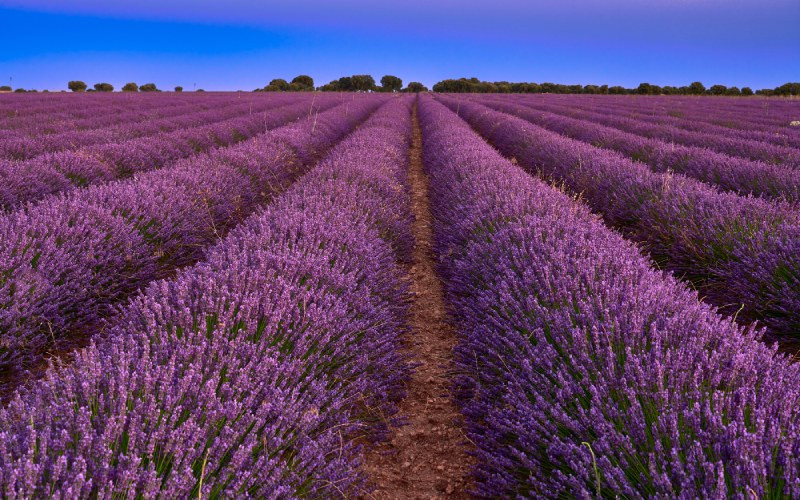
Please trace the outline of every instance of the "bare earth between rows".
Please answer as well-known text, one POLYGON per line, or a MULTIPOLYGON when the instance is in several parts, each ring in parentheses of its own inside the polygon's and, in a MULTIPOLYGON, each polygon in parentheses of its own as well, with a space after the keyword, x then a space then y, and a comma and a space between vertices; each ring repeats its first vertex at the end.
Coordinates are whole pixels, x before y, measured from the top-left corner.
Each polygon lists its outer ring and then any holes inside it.
POLYGON ((408 270, 411 281, 412 301, 409 320, 410 332, 404 349, 416 367, 407 388, 409 395, 399 404, 399 416, 405 419, 406 424, 394 430, 387 441, 378 444, 366 453, 364 469, 374 490, 366 498, 428 499, 433 498, 468 498, 469 483, 468 478, 473 462, 469 453, 468 440, 463 431, 461 414, 450 398, 452 352, 456 339, 454 329, 448 324, 442 284, 436 273, 433 251, 432 219, 428 194, 428 179, 423 170, 422 155, 422 137, 415 106, 413 120, 413 137, 410 153, 409 180, 414 218, 413 231, 415 242, 413 261, 408 270))

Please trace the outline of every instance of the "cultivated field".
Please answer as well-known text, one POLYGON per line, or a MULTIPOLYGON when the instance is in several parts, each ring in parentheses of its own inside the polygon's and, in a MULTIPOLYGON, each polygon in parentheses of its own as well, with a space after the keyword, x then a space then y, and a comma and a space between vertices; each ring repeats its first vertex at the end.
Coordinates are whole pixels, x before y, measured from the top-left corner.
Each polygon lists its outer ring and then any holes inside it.
POLYGON ((0 490, 3 497, 356 497, 371 498, 492 497, 771 498, 800 496, 800 322, 800 125, 800 101, 765 98, 295 92, 291 93, 17 94, 0 96, 0 490))

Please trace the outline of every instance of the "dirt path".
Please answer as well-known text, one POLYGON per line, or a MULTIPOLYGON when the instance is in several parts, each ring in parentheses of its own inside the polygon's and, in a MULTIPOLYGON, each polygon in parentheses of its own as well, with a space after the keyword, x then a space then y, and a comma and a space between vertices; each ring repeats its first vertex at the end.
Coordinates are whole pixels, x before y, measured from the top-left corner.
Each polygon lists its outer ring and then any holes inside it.
POLYGON ((409 321, 411 332, 406 347, 413 363, 418 365, 408 386, 408 395, 400 405, 399 415, 407 419, 407 425, 395 429, 389 440, 368 451, 364 468, 375 491, 366 498, 420 499, 441 498, 467 498, 468 478, 473 462, 466 444, 467 440, 462 430, 460 413, 449 397, 450 381, 447 373, 452 367, 451 351, 456 341, 454 330, 446 323, 446 313, 442 285, 435 271, 433 252, 432 219, 428 195, 428 180, 422 165, 422 136, 415 109, 413 139, 410 155, 409 180, 415 219, 413 230, 416 241, 412 265, 408 268, 411 279, 412 303, 409 321))

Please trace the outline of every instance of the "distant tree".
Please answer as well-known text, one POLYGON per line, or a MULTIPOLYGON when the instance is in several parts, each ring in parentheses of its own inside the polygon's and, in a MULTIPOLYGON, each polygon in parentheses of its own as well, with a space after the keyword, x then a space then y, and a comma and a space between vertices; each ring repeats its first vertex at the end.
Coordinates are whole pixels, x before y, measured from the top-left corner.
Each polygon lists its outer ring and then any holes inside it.
POLYGON ((708 93, 712 95, 723 95, 727 92, 727 87, 723 85, 713 85, 708 89, 708 93))
POLYGON ((1 86, 0 87, 0 91, 8 92, 12 91, 12 87, 5 85, 1 86))
POLYGON ((139 89, 142 92, 153 92, 158 90, 155 83, 147 83, 140 86, 139 89))
POLYGON ((788 96, 790 95, 795 96, 800 95, 800 83, 796 82, 790 82, 782 85, 774 89, 773 94, 776 95, 788 96))
POLYGON ((181 92, 183 91, 183 87, 181 86, 176 86, 174 89, 175 92, 181 92))
POLYGON ((16 93, 24 93, 27 91, 23 88, 18 88, 13 91, 16 93))
POLYGON ((73 92, 83 92, 87 89, 87 85, 85 82, 81 81, 69 81, 68 84, 68 89, 72 91, 73 92))
POLYGON ((427 87, 425 87, 422 83, 418 82, 410 82, 406 88, 406 92, 413 93, 417 93, 424 92, 428 91, 427 87))
POLYGON ((290 86, 295 83, 295 89, 298 89, 302 91, 314 91, 314 79, 307 75, 298 75, 291 81, 290 86))
POLYGON ((583 88, 582 93, 589 94, 600 94, 600 87, 596 85, 590 85, 592 84, 588 85, 585 85, 583 88))
POLYGON ((318 90, 325 92, 330 92, 339 90, 338 89, 338 82, 339 81, 336 80, 332 81, 327 84, 320 86, 318 90))
POLYGON ((689 86, 689 94, 694 95, 702 95, 706 93, 706 88, 701 82, 697 81, 692 83, 689 86))
POLYGON ((725 95, 732 96, 737 96, 741 95, 741 92, 739 88, 735 86, 731 86, 733 87, 728 87, 725 92, 725 95))
POLYGON ((652 85, 648 83, 642 83, 637 87, 636 92, 637 94, 646 95, 651 95, 654 93, 653 89, 653 85, 652 85))
POLYGON ((288 91, 293 92, 300 92, 304 91, 313 90, 314 89, 309 89, 302 84, 297 82, 293 82, 289 84, 288 91))
POLYGON ((741 94, 744 96, 751 96, 754 94, 753 90, 749 87, 743 87, 741 90, 741 94))
POLYGON ((114 89, 113 85, 103 82, 105 83, 96 83, 94 86, 95 91, 102 92, 112 92, 114 89))
POLYGON ((336 83, 337 90, 344 91, 350 91, 355 90, 352 77, 346 76, 338 79, 336 83))
POLYGON ((271 92, 274 91, 285 91, 289 90, 290 85, 286 80, 278 78, 279 79, 274 79, 270 81, 269 85, 268 85, 262 90, 271 92))
POLYGON ((124 85, 121 90, 124 92, 137 92, 139 88, 137 84, 133 82, 129 82, 124 85))
POLYGON ((775 95, 774 94, 774 89, 760 89, 755 92, 756 95, 769 96, 775 95))
POLYGON ((402 80, 398 77, 390 75, 386 75, 381 78, 381 85, 382 91, 387 92, 399 92, 402 88, 402 80))
POLYGON ((374 78, 370 75, 353 75, 351 78, 353 90, 358 91, 370 91, 374 90, 376 86, 374 78))
POLYGON ((201 89, 196 89, 195 92, 204 92, 204 89, 200 88, 201 89))

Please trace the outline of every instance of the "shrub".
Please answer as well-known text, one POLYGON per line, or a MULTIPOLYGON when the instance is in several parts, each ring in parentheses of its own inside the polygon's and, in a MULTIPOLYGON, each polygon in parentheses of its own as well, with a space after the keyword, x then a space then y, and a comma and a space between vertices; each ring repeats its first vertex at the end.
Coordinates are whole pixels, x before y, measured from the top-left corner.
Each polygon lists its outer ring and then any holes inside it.
POLYGON ((74 92, 83 92, 87 89, 87 85, 85 82, 81 81, 69 81, 68 84, 68 89, 74 92))

